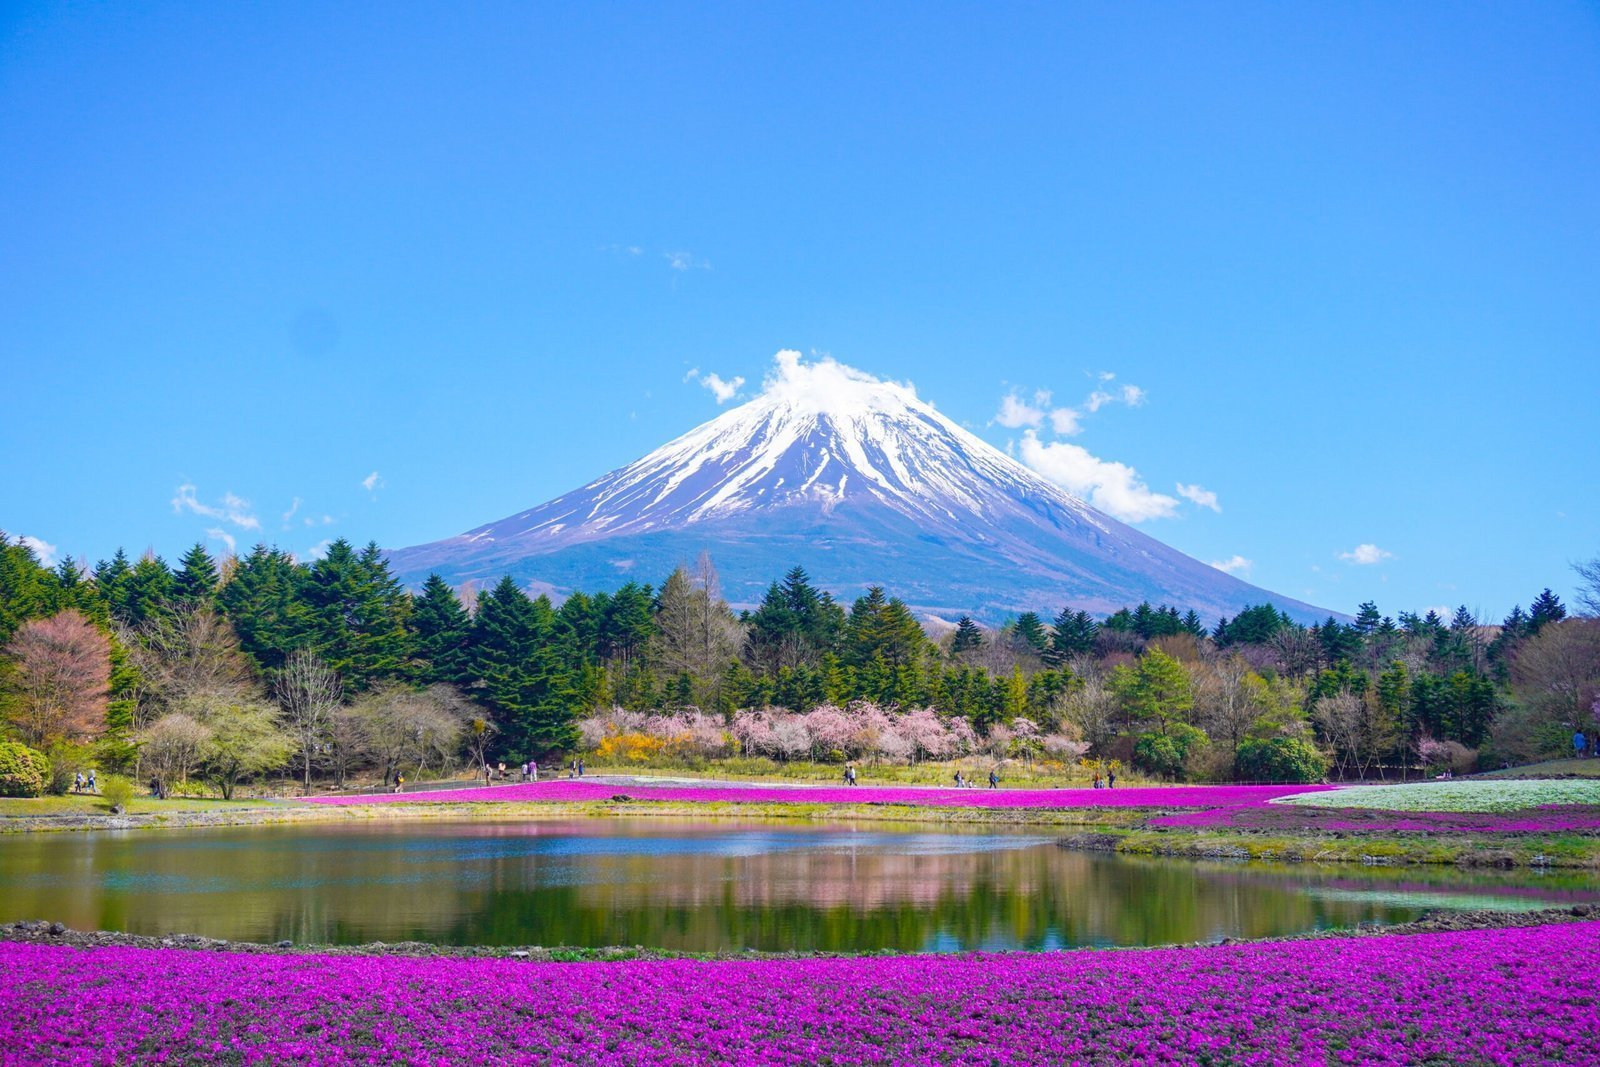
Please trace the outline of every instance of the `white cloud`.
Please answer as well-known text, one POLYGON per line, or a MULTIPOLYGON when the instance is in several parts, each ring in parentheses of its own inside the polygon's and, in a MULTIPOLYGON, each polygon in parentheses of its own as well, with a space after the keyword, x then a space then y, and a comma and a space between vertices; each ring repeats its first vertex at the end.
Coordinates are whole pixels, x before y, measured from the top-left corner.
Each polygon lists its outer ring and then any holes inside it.
POLYGON ((1024 399, 1014 390, 1001 398, 1000 407, 992 422, 1007 428, 1039 428, 1048 420, 1053 431, 1058 435, 1069 436, 1081 432, 1080 415, 1077 410, 1067 407, 1050 407, 1052 396, 1050 390, 1035 390, 1031 401, 1024 399))
POLYGON ((1129 406, 1141 406, 1146 398, 1146 393, 1141 387, 1133 385, 1124 385, 1121 391, 1122 401, 1129 406))
POLYGON ((249 503, 231 492, 225 492, 219 505, 208 505, 198 500, 196 486, 186 483, 177 488, 171 502, 175 512, 180 514, 186 511, 209 518, 219 519, 244 529, 260 529, 260 521, 251 511, 249 503))
POLYGON ((1217 494, 1213 491, 1207 490, 1197 484, 1186 484, 1181 482, 1176 484, 1176 490, 1178 494, 1198 506, 1220 513, 1221 509, 1217 494))
POLYGON ((228 553, 234 553, 236 550, 236 540, 234 536, 220 528, 208 528, 205 532, 210 538, 222 541, 227 547, 228 553))
POLYGON ((1101 371, 1096 376, 1099 381, 1106 382, 1113 381, 1116 377, 1116 373, 1101 371))
POLYGON ((688 382, 695 382, 710 391, 719 406, 734 398, 747 380, 740 375, 726 380, 716 373, 700 374, 698 367, 689 371, 684 380, 688 382))
POLYGON ((281 516, 281 520, 284 524, 288 524, 297 512, 301 505, 302 501, 300 497, 294 497, 290 508, 281 516))
POLYGON ((999 410, 993 420, 1001 426, 1009 428, 1038 427, 1046 416, 1046 412, 1041 407, 1033 405, 1022 399, 1014 391, 1002 397, 999 410))
POLYGON ((1076 435, 1082 431, 1079 412, 1071 408, 1062 407, 1054 409, 1050 412, 1050 419, 1053 430, 1059 435, 1066 436, 1076 435))
POLYGON ((1138 522, 1171 516, 1179 504, 1175 498, 1151 491, 1134 468, 1118 462, 1099 459, 1078 445, 1063 442, 1043 443, 1031 429, 1024 433, 1020 447, 1021 461, 1040 474, 1114 517, 1127 522, 1138 522))
POLYGON ((1338 553, 1337 558, 1356 565, 1373 565, 1392 558, 1394 554, 1371 543, 1364 543, 1357 546, 1351 551, 1338 553))
POLYGON ((1086 398, 1085 405, 1090 413, 1094 413, 1117 398, 1113 394, 1100 390, 1095 390, 1086 398))
POLYGON ((680 272, 685 272, 696 269, 707 270, 711 269, 711 265, 706 260, 702 259, 687 251, 670 251, 662 253, 671 269, 680 272))
POLYGON ((374 470, 361 481, 361 485, 369 492, 374 492, 378 489, 385 487, 386 483, 377 470, 374 470))
POLYGON ((323 558, 332 542, 331 538, 325 539, 310 547, 304 554, 303 558, 307 560, 317 560, 323 558))
POLYGON ((1253 566, 1253 561, 1240 555, 1236 554, 1227 560, 1211 561, 1209 566, 1229 574, 1248 574, 1253 566))
POLYGON ((42 565, 51 566, 56 562, 58 547, 40 538, 30 535, 20 535, 17 539, 18 543, 31 549, 42 565))

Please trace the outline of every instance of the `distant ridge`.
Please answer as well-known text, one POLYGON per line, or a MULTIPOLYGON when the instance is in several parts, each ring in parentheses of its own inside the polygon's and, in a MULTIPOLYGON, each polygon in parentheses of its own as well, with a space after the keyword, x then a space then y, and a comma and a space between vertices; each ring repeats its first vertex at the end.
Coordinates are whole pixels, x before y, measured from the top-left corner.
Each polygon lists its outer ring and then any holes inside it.
POLYGON ((1102 614, 1146 600, 1193 608, 1208 620, 1269 601, 1303 623, 1327 618, 1330 612, 1260 589, 1171 548, 1091 507, 940 414, 906 385, 877 379, 827 359, 809 364, 786 351, 759 396, 589 484, 539 506, 437 542, 388 552, 395 573, 413 586, 435 571, 453 583, 491 582, 508 573, 524 584, 556 592, 611 590, 630 580, 658 583, 677 565, 709 551, 731 602, 754 603, 773 580, 798 563, 822 586, 847 599, 878 583, 925 615, 949 618, 965 613, 993 622, 1028 609, 1052 615, 1064 606, 1102 614))

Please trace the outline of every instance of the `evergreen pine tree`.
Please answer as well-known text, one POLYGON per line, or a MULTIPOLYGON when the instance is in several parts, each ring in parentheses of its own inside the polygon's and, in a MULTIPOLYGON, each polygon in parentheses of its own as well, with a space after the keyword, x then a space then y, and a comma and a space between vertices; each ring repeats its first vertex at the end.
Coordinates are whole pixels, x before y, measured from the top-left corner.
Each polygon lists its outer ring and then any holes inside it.
POLYGON ((162 558, 148 551, 133 567, 127 582, 127 598, 122 620, 132 626, 138 626, 149 620, 170 614, 173 607, 173 575, 162 558))
POLYGON ((339 674, 348 689, 356 691, 367 689, 378 679, 399 677, 407 673, 412 650, 406 622, 411 602, 391 573, 379 547, 372 542, 358 553, 342 538, 334 540, 323 557, 313 563, 302 587, 303 600, 312 620, 314 646, 325 663, 339 674))
POLYGON ((952 653, 958 654, 978 649, 983 645, 983 631, 969 615, 962 615, 958 621, 950 647, 952 653))
POLYGON ((1048 636, 1041 620, 1036 613, 1030 611, 1020 614, 1011 628, 1020 650, 1028 651, 1036 655, 1042 655, 1048 647, 1048 636))
POLYGON ((229 582, 218 593, 219 606, 232 623, 242 649, 264 674, 281 668, 291 652, 314 645, 316 638, 316 619, 302 595, 302 588, 308 581, 307 569, 286 552, 258 544, 248 556, 241 560, 229 582))
POLYGON ((1533 601, 1528 612, 1528 634, 1535 634, 1548 623, 1560 621, 1566 617, 1567 610, 1560 600, 1549 588, 1545 588, 1533 601))
POLYGON ((412 639, 418 660, 416 671, 418 680, 430 684, 439 683, 466 686, 470 680, 472 624, 471 618, 452 589, 438 574, 429 575, 419 596, 413 598, 410 619, 412 639))
POLYGON ((556 616, 546 597, 530 600, 507 575, 489 592, 480 596, 474 627, 474 674, 483 681, 478 694, 490 711, 500 732, 499 740, 509 759, 516 761, 569 751, 576 744, 574 680, 566 669, 555 641, 556 616))
POLYGON ((195 605, 210 604, 214 599, 219 583, 219 572, 214 560, 207 552, 203 543, 197 542, 182 557, 173 581, 173 595, 175 599, 195 605))
POLYGON ((92 577, 112 616, 119 619, 126 618, 132 566, 124 551, 120 547, 110 561, 99 561, 94 568, 92 577))

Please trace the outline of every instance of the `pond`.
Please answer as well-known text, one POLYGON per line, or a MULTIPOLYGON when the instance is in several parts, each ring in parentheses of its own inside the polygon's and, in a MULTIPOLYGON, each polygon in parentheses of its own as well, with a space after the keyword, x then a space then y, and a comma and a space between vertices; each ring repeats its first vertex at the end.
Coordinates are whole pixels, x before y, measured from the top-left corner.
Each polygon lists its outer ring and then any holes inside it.
POLYGON ((1529 909, 1600 900, 1600 879, 1583 875, 1159 860, 1074 852, 1055 845, 1056 834, 1023 828, 656 818, 652 819, 384 822, 186 830, 32 834, 0 839, 0 922, 44 917, 76 927, 146 934, 189 933, 236 940, 350 944, 412 940, 459 945, 641 946, 684 951, 947 951, 1141 945, 1283 935, 1362 922, 1403 923, 1436 908, 1529 909))

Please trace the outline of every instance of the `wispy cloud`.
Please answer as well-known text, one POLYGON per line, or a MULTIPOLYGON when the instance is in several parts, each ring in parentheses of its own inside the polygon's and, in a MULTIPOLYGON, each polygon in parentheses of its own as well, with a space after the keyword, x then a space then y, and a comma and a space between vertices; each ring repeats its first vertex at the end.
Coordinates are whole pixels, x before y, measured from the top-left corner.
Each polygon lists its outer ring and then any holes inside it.
POLYGON ((1227 560, 1211 561, 1209 566, 1229 574, 1248 574, 1253 566, 1253 561, 1240 555, 1236 554, 1227 560))
POLYGON ((225 492, 219 504, 206 504, 198 499, 196 485, 185 483, 177 488, 171 502, 175 513, 188 512, 208 518, 218 519, 243 529, 260 529, 260 521, 252 512, 249 503, 231 492, 225 492))
POLYGON ((377 490, 385 487, 386 483, 377 470, 374 470, 360 482, 361 486, 370 493, 375 493, 377 490))
POLYGON ((736 397, 746 381, 743 376, 736 376, 730 379, 724 379, 716 373, 701 374, 697 367, 689 371, 684 380, 697 383, 711 392, 719 406, 736 397))
POLYGON ((209 528, 205 531, 208 537, 222 542, 226 545, 227 549, 230 554, 235 553, 236 549, 236 540, 234 536, 219 527, 209 528))
POLYGON ((57 559, 58 547, 38 537, 30 535, 18 535, 17 542, 31 549, 42 565, 49 566, 54 565, 57 559))
POLYGON ((1189 500, 1197 506, 1207 508, 1220 514, 1221 509, 1217 494, 1213 491, 1208 490, 1197 484, 1186 484, 1181 482, 1176 484, 1176 492, 1182 497, 1189 500))
POLYGON ((706 260, 686 251, 669 251, 661 253, 672 270, 680 272, 687 272, 693 270, 711 270, 711 264, 706 260))
POLYGON ((306 560, 318 560, 323 558, 326 554, 332 542, 331 538, 321 541, 307 549, 302 558, 306 560))
POLYGON ((1339 552, 1336 557, 1346 562, 1357 565, 1373 565, 1392 558, 1394 553, 1383 549, 1372 543, 1364 543, 1347 552, 1339 552))
POLYGON ((299 509, 302 503, 301 497, 294 497, 290 508, 282 514, 281 521, 286 525, 291 521, 299 509))
POLYGON ((1041 428, 1047 421, 1055 434, 1063 436, 1074 435, 1082 431, 1079 412, 1069 407, 1051 407, 1052 395, 1050 391, 1041 389, 1034 392, 1031 400, 1025 399, 1014 390, 1002 397, 999 409, 991 422, 1007 428, 1041 428))
POLYGON ((1101 510, 1124 522, 1139 522, 1173 515, 1178 505, 1177 499, 1151 491, 1135 469, 1122 463, 1100 459, 1080 446, 1065 442, 1041 442, 1033 429, 1024 432, 1020 445, 1020 459, 1030 468, 1101 510))

